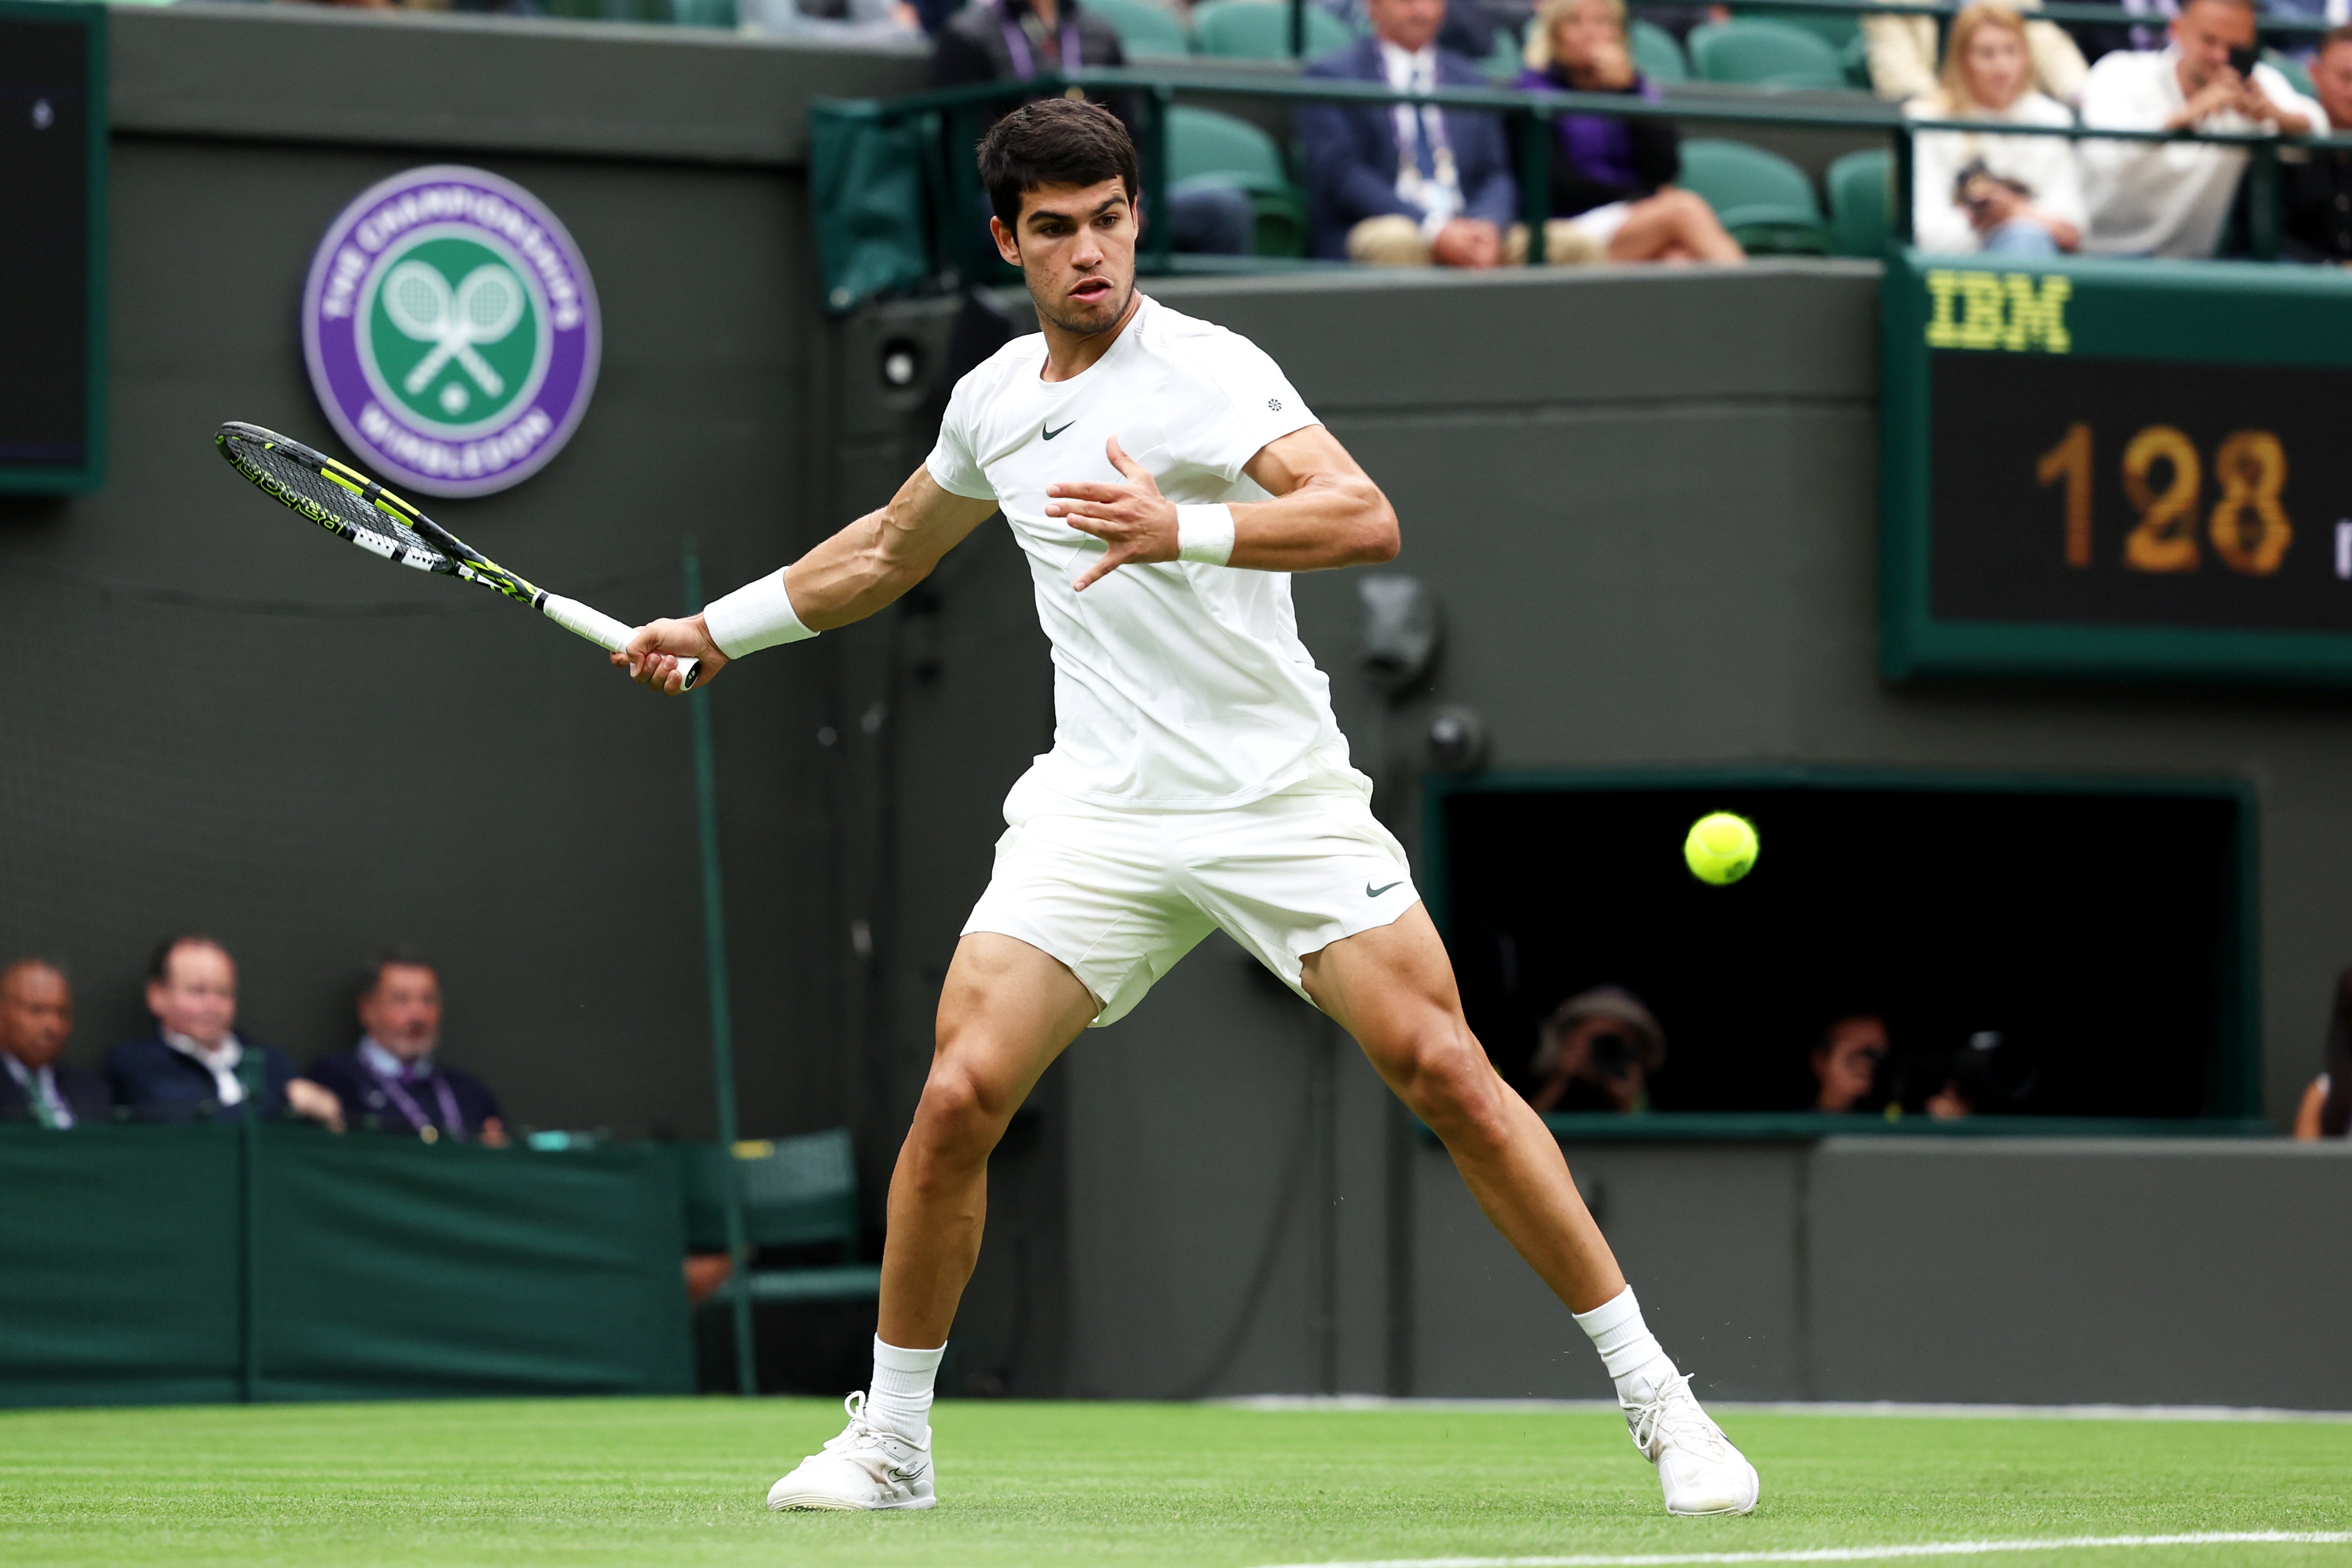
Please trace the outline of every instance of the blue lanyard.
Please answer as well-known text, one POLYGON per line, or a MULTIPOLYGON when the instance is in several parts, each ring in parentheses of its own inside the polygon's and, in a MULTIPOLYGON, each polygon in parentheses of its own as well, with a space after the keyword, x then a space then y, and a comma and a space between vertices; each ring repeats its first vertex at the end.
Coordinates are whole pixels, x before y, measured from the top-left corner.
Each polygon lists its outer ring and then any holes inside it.
MULTIPOLYGON (((1017 76, 1024 79, 1035 74, 1035 62, 1024 30, 1012 17, 1008 0, 994 0, 994 7, 1017 76)), ((1063 67, 1075 71, 1083 65, 1079 37, 1074 17, 1067 13, 1066 1, 1059 38, 1063 67)))
MULTIPOLYGON (((422 1133, 436 1131, 434 1124, 423 1109, 398 1081, 385 1075, 373 1063, 362 1059, 363 1068, 395 1102, 414 1129, 422 1133)), ((432 1084, 444 1123, 453 1136, 462 1140, 466 1132, 454 1097, 445 1076, 436 1072, 432 1077, 432 1084)))

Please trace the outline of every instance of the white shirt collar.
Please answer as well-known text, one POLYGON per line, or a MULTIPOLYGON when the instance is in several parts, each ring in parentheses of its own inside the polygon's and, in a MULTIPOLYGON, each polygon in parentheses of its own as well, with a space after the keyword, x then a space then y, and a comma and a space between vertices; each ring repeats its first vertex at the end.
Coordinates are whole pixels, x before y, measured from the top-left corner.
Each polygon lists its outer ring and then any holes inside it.
POLYGON ((31 1068, 11 1052, 0 1049, 0 1064, 4 1064, 8 1073, 28 1096, 38 1096, 48 1105, 59 1126, 68 1128, 74 1125, 72 1111, 57 1088, 53 1068, 46 1065, 37 1069, 31 1068))
POLYGON ((432 1073, 432 1053, 428 1051, 412 1063, 405 1062, 371 1035, 363 1035, 358 1047, 358 1053, 364 1062, 384 1076, 402 1082, 411 1077, 426 1077, 432 1073))
POLYGON ((190 1058, 207 1069, 215 1080, 216 1100, 224 1108, 241 1104, 246 1098, 245 1085, 236 1071, 244 1056, 241 1042, 233 1031, 226 1035, 218 1046, 208 1049, 190 1037, 163 1029, 160 1036, 168 1047, 190 1058))
POLYGON ((1418 51, 1409 51, 1384 38, 1378 40, 1388 84, 1400 90, 1414 87, 1434 87, 1436 79, 1437 50, 1433 42, 1418 51))

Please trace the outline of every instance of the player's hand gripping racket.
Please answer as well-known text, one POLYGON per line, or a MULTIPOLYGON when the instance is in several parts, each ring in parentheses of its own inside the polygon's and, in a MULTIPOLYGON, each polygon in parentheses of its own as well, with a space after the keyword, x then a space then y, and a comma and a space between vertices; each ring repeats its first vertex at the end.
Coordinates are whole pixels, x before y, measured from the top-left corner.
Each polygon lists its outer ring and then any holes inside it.
MULTIPOLYGON (((426 517, 412 504, 352 468, 270 430, 232 421, 221 426, 215 440, 226 459, 262 491, 335 535, 379 557, 409 567, 478 583, 537 609, 557 624, 611 652, 624 652, 634 629, 578 601, 551 594, 495 563, 426 517)), ((692 689, 701 673, 698 659, 679 659, 684 689, 692 689)))

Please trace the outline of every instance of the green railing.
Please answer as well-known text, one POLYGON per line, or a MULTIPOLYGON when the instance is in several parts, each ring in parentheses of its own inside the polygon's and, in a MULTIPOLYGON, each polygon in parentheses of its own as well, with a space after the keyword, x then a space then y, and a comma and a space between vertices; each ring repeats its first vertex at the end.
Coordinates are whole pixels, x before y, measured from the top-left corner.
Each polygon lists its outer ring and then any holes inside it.
MULTIPOLYGON (((1853 104, 1791 103, 1768 94, 1735 100, 1654 100, 1616 94, 1468 88, 1397 89, 1381 83, 1187 69, 1180 77, 1144 68, 1047 70, 1024 80, 985 83, 883 100, 817 100, 816 114, 894 127, 936 115, 945 130, 929 177, 936 263, 967 279, 987 277, 991 269, 971 157, 986 112, 998 105, 1077 89, 1097 96, 1127 95, 1140 121, 1139 159, 1146 214, 1166 212, 1168 111, 1179 94, 1302 102, 1429 105, 1500 114, 1512 125, 1530 264, 1543 263, 1556 118, 1573 113, 1706 124, 1866 133, 1887 141, 1892 164, 1888 244, 1900 247, 1911 241, 1913 133, 1919 131, 1985 132, 1982 121, 1908 120, 1895 105, 1859 97, 1853 104)), ((2279 149, 2285 144, 2352 150, 2352 135, 2285 139, 2266 133, 2144 131, 2003 124, 2000 133, 2142 142, 2189 142, 2240 147, 2251 153, 2249 247, 2255 259, 2275 259, 2280 234, 2279 149)), ((1138 265, 1148 275, 1171 271, 1171 227, 1147 222, 1138 265)), ((856 305, 827 281, 828 302, 836 311, 856 305)), ((1791 9, 1818 9, 1825 0, 1786 0, 1791 9)), ((1875 0, 1843 0, 1856 8, 1885 10, 1875 0)))

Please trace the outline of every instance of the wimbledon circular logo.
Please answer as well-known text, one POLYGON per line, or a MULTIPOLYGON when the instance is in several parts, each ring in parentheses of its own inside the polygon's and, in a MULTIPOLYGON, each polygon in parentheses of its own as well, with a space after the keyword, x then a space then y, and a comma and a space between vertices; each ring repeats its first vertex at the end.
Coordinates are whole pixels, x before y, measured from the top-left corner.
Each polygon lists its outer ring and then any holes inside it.
POLYGON ((476 496, 509 488, 537 471, 562 448, 583 415, 596 377, 602 336, 593 286, 576 246, 553 214, 521 187, 483 170, 433 165, 395 175, 363 193, 331 224, 314 256, 301 308, 305 355, 314 389, 329 419, 362 460, 395 486, 443 496, 476 496))

